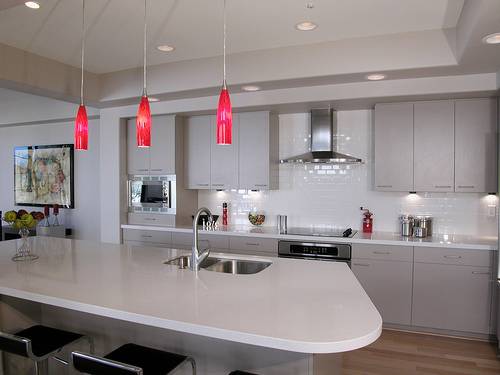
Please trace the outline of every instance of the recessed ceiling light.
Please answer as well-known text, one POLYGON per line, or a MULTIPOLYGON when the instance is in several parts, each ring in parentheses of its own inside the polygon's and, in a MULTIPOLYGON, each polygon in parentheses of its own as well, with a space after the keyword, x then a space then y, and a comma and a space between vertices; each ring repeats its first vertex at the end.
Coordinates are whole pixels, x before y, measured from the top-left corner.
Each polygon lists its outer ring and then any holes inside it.
POLYGON ((25 1, 25 6, 32 9, 38 9, 40 8, 40 4, 38 2, 32 1, 27 1, 26 3, 25 1))
POLYGON ((318 26, 318 25, 310 21, 305 21, 299 23, 295 26, 297 30, 302 31, 311 31, 317 28, 318 26))
POLYGON ((377 81, 382 80, 386 78, 386 75, 382 74, 369 74, 371 75, 367 75, 366 78, 367 79, 371 81, 377 81))
POLYGON ((170 45, 160 45, 156 47, 159 51, 164 52, 171 52, 175 50, 175 47, 174 47, 170 45))
POLYGON ((500 42, 500 33, 495 33, 486 36, 482 39, 483 43, 488 44, 499 44, 500 42))
POLYGON ((153 97, 148 97, 149 102, 159 102, 160 100, 159 98, 153 97))
POLYGON ((262 88, 261 87, 254 85, 246 85, 241 87, 243 91, 252 92, 258 91, 262 88))

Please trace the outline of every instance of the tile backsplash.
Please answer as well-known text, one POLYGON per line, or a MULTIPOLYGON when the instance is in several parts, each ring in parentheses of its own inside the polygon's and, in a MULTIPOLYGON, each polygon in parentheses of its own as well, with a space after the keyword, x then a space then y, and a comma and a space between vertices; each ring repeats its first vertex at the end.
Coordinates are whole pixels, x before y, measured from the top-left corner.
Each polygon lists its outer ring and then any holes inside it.
MULTIPOLYGON (((275 225, 277 214, 288 215, 288 226, 351 227, 359 230, 361 226, 361 206, 369 208, 374 214, 374 231, 398 232, 398 216, 403 213, 430 215, 434 217, 434 233, 488 236, 497 236, 497 221, 496 214, 498 201, 496 196, 470 193, 422 193, 416 194, 373 191, 373 151, 372 122, 373 112, 369 110, 337 112, 338 134, 337 140, 339 151, 362 158, 364 163, 360 165, 280 165, 280 189, 275 191, 262 191, 258 192, 246 191, 199 191, 199 205, 205 205, 219 214, 222 210, 222 202, 228 202, 230 209, 230 220, 232 224, 248 224, 247 215, 251 210, 263 211, 266 215, 265 225, 275 225)), ((280 159, 308 151, 310 131, 310 117, 308 113, 280 115, 280 159)))

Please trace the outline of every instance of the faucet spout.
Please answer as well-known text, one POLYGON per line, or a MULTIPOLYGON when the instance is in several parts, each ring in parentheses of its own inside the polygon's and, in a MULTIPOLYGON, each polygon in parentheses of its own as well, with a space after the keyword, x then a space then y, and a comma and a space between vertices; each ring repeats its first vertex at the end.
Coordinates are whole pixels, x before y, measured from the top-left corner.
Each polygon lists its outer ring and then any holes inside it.
POLYGON ((209 255, 210 251, 211 250, 207 249, 200 253, 199 249, 198 240, 198 223, 200 215, 204 213, 208 215, 210 220, 212 216, 211 211, 205 207, 201 207, 197 212, 194 217, 193 222, 193 244, 192 249, 190 269, 196 272, 200 269, 200 265, 209 255))

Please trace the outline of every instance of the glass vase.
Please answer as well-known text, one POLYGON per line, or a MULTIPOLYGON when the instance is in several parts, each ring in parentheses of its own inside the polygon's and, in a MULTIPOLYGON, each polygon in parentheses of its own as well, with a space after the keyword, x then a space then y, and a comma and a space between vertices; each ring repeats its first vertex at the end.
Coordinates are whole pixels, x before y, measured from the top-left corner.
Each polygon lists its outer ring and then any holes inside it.
POLYGON ((31 261, 40 258, 36 255, 31 253, 31 248, 30 243, 28 238, 29 236, 29 229, 25 228, 20 228, 19 234, 21 237, 21 246, 17 250, 16 255, 11 259, 14 261, 31 261))

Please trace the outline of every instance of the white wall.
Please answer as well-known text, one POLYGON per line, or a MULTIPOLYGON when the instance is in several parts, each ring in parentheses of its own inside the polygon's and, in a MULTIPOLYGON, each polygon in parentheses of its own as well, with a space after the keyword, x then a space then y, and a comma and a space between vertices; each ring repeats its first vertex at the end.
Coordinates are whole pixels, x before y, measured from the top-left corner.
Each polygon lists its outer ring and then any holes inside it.
MULTIPOLYGON (((74 165, 75 181, 75 210, 63 209, 60 216, 64 224, 74 229, 74 238, 100 241, 100 201, 99 178, 100 150, 99 133, 99 120, 89 120, 89 150, 85 152, 75 150, 75 161, 74 165)), ((73 132, 74 126, 73 122, 63 122, 24 126, 16 125, 5 127, 0 127, 0 210, 5 211, 12 209, 26 208, 29 212, 31 208, 21 207, 14 207, 13 156, 13 149, 17 146, 73 143, 73 132)))
MULTIPOLYGON (((365 164, 353 166, 309 165, 304 166, 280 165, 280 190, 264 192, 219 192, 199 191, 199 206, 205 205, 216 212, 221 212, 223 200, 231 203, 231 219, 234 224, 247 224, 247 212, 253 209, 266 211, 266 225, 274 225, 276 214, 288 214, 289 226, 328 225, 360 229, 361 223, 360 206, 368 207, 374 214, 374 229, 378 231, 398 232, 397 218, 400 213, 427 214, 435 216, 434 231, 437 233, 491 236, 497 236, 496 218, 487 216, 489 204, 497 204, 497 197, 482 194, 430 193, 413 196, 406 193, 376 192, 372 190, 373 167, 372 120, 372 111, 368 110, 338 112, 339 142, 339 150, 362 158, 365 164)), ((306 152, 309 144, 309 130, 310 122, 309 113, 280 115, 280 158, 306 152)))

